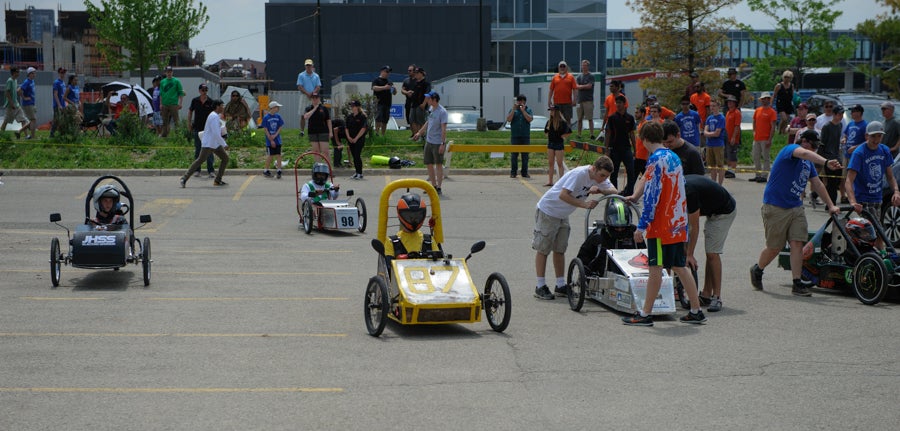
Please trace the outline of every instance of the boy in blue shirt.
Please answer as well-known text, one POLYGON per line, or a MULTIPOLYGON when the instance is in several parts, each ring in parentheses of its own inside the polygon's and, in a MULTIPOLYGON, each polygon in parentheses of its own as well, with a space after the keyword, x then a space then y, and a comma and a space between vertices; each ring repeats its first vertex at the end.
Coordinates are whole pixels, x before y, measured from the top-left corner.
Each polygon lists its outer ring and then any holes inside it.
POLYGON ((721 114, 719 102, 713 98, 709 103, 710 110, 710 114, 707 118, 703 134, 706 138, 706 143, 707 147, 706 158, 707 167, 710 173, 710 177, 720 185, 723 184, 725 176, 725 141, 726 135, 725 130, 725 117, 721 114))
MULTIPOLYGON (((887 180, 887 184, 892 188, 893 192, 891 203, 894 207, 900 205, 900 192, 891 167, 893 159, 887 146, 880 144, 885 132, 881 122, 873 121, 866 126, 865 133, 865 143, 854 150, 847 166, 847 172, 845 186, 845 191, 849 201, 856 212, 862 215, 862 210, 866 209, 875 217, 879 217, 883 198, 882 191, 883 178, 887 180)), ((880 238, 876 242, 876 248, 883 248, 883 243, 880 238)))
POLYGON ((842 132, 842 140, 845 159, 848 164, 854 150, 859 146, 866 143, 865 130, 866 132, 867 122, 863 118, 864 109, 861 105, 857 104, 850 108, 851 122, 847 123, 842 132))
POLYGON ((699 149, 700 147, 700 135, 702 131, 701 119, 699 114, 695 111, 690 110, 690 99, 687 95, 681 98, 681 111, 675 117, 674 121, 679 127, 682 139, 692 144, 699 149))
POLYGON ((266 139, 266 154, 265 169, 263 175, 266 177, 272 177, 269 167, 274 155, 276 159, 275 165, 277 169, 276 178, 281 180, 282 174, 282 143, 281 132, 284 122, 282 118, 278 113, 282 105, 276 101, 269 102, 269 111, 262 120, 262 124, 265 131, 266 139))

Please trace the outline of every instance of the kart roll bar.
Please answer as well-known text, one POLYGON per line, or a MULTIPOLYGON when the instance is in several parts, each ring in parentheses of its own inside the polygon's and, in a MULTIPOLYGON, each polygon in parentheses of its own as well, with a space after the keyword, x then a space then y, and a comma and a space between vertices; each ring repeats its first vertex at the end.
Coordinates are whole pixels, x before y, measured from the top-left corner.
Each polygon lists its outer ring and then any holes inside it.
POLYGON ((95 189, 99 184, 105 180, 113 180, 121 186, 120 196, 124 196, 128 201, 128 206, 129 226, 136 226, 134 222, 134 204, 132 195, 129 188, 127 186, 118 176, 109 175, 98 177, 91 186, 87 194, 85 201, 85 223, 89 223, 91 219, 91 203, 95 189))
POLYGON ((379 223, 377 239, 383 243, 387 242, 387 224, 391 193, 395 190, 403 188, 413 188, 422 189, 428 194, 431 206, 431 218, 428 220, 430 225, 433 220, 432 235, 433 241, 440 245, 444 242, 442 228, 440 204, 440 200, 434 187, 428 182, 424 180, 407 178, 393 181, 386 186, 382 191, 379 204, 379 223))

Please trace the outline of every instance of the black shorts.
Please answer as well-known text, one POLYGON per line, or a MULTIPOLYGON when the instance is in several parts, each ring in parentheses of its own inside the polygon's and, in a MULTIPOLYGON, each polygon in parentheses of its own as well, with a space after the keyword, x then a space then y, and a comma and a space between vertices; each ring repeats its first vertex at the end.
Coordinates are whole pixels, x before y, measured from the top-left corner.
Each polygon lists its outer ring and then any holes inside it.
POLYGON ((378 123, 387 123, 390 117, 390 105, 386 104, 377 104, 376 107, 376 114, 375 121, 378 123))
POLYGON ((281 144, 276 146, 267 146, 266 149, 266 154, 269 156, 277 155, 281 155, 282 153, 282 148, 281 144))
POLYGON ((686 263, 685 242, 662 245, 658 238, 648 238, 646 242, 648 249, 648 264, 651 266, 660 266, 667 269, 675 267, 684 267, 686 263))

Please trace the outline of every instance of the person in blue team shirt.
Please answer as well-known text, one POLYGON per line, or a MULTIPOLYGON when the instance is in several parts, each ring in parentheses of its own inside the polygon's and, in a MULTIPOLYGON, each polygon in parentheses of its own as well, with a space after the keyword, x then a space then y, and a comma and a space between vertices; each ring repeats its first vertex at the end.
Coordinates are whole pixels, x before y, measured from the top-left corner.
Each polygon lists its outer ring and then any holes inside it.
POLYGON ((28 127, 24 129, 27 140, 34 138, 37 125, 35 102, 35 85, 34 81, 36 69, 32 67, 28 67, 26 71, 26 78, 20 86, 19 90, 22 108, 24 111, 25 116, 28 121, 28 127))
POLYGON ((842 148, 844 152, 845 159, 848 163, 853 152, 857 147, 866 143, 865 131, 868 123, 863 118, 864 108, 859 104, 855 104, 850 110, 851 121, 846 124, 842 131, 842 148))
POLYGON ((829 212, 836 214, 841 210, 834 205, 816 171, 814 164, 824 165, 833 170, 841 169, 840 161, 836 159, 828 160, 815 152, 819 142, 818 134, 812 129, 801 133, 800 144, 787 144, 778 154, 773 162, 771 172, 765 188, 761 212, 765 234, 765 247, 759 256, 758 261, 750 269, 751 285, 757 290, 763 290, 762 278, 765 267, 777 257, 787 241, 790 249, 790 266, 793 283, 792 294, 796 296, 812 296, 805 284, 801 282, 802 258, 802 249, 808 238, 808 226, 801 196, 809 181, 812 189, 823 199, 829 212))
POLYGON ((81 90, 78 84, 78 79, 77 75, 69 75, 68 82, 66 88, 64 97, 65 97, 67 106, 73 106, 80 111, 81 110, 80 95, 81 90))
POLYGON ((60 67, 58 70, 58 77, 54 82, 52 86, 53 112, 53 121, 51 126, 50 135, 52 137, 54 136, 59 119, 63 109, 66 105, 65 94, 66 89, 65 76, 68 71, 64 68, 60 67))
MULTIPOLYGON (((847 167, 845 186, 847 197, 856 212, 863 216, 862 210, 866 209, 874 217, 879 217, 883 196, 882 187, 884 178, 893 191, 891 203, 894 207, 900 205, 900 193, 897 182, 891 169, 892 159, 889 148, 881 143, 884 133, 884 128, 881 122, 873 121, 867 125, 865 132, 865 144, 857 147, 853 152, 847 167)), ((880 238, 876 242, 876 247, 882 248, 883 244, 880 238)))
POLYGON ((707 167, 710 173, 710 177, 720 185, 723 184, 725 176, 725 141, 726 137, 725 126, 725 117, 721 114, 719 102, 715 99, 711 99, 709 104, 710 110, 710 114, 707 118, 703 134, 706 138, 706 144, 707 148, 706 157, 707 167))
POLYGON ((266 177, 272 177, 269 167, 274 155, 276 160, 275 165, 277 169, 276 174, 276 179, 281 179, 282 175, 282 141, 281 132, 284 122, 282 118, 278 113, 283 105, 275 101, 271 101, 268 106, 268 113, 263 117, 262 124, 265 131, 266 141, 266 152, 265 169, 263 175, 266 177))
POLYGON ((700 114, 690 109, 690 99, 687 95, 681 98, 681 111, 675 117, 674 121, 679 127, 682 139, 692 144, 699 149, 700 145, 700 136, 703 130, 700 114))

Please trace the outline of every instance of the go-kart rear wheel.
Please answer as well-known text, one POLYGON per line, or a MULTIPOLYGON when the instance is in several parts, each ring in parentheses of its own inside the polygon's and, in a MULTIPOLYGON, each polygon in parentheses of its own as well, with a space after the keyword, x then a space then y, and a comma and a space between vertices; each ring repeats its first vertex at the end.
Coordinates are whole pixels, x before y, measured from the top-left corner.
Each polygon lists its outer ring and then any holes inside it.
POLYGON ((493 330, 497 332, 503 332, 508 326, 511 315, 511 309, 510 290, 507 281, 503 275, 495 272, 490 275, 486 281, 482 304, 486 315, 487 320, 493 330))
POLYGON ((150 284, 151 276, 151 246, 149 238, 145 237, 143 241, 141 253, 141 261, 143 273, 143 278, 144 286, 148 286, 150 284))
POLYGON ((569 287, 567 298, 571 309, 576 312, 580 311, 583 306, 585 298, 587 286, 587 280, 584 266, 580 259, 576 257, 569 264, 567 275, 567 283, 569 287))
MULTIPOLYGON (((679 302, 684 309, 690 310, 690 301, 685 291, 682 281, 676 276, 674 280, 674 285, 675 291, 678 296, 679 302)), ((698 282, 698 277, 696 269, 691 268, 691 273, 694 283, 699 295, 700 289, 698 282)))
POLYGON ((377 276, 370 278, 366 291, 364 303, 364 314, 366 326, 370 336, 378 337, 382 333, 386 323, 390 306, 390 302, 387 285, 381 277, 377 276))
POLYGON ((854 292, 859 300, 866 305, 874 305, 881 301, 885 296, 888 284, 888 279, 889 275, 881 256, 873 252, 869 252, 864 254, 857 260, 852 272, 852 284, 854 292))
POLYGON ((58 238, 53 238, 51 242, 50 263, 50 270, 52 286, 54 287, 58 287, 60 279, 61 273, 61 264, 60 247, 58 238))
POLYGON ((362 198, 357 198, 355 202, 355 206, 358 211, 358 222, 357 227, 359 232, 364 233, 367 225, 367 211, 365 203, 362 198))
POLYGON ((312 230, 313 216, 313 210, 312 206, 308 200, 302 203, 301 210, 301 222, 305 233, 310 234, 312 230))

